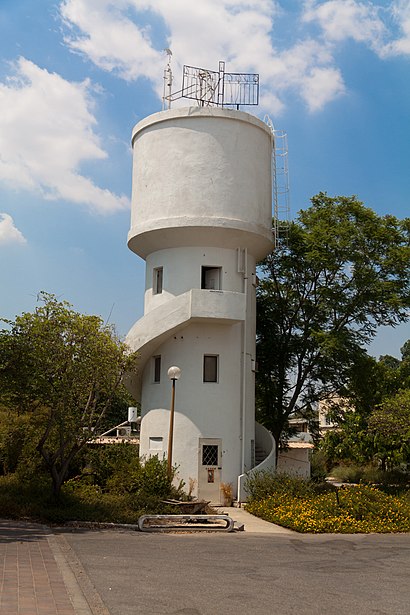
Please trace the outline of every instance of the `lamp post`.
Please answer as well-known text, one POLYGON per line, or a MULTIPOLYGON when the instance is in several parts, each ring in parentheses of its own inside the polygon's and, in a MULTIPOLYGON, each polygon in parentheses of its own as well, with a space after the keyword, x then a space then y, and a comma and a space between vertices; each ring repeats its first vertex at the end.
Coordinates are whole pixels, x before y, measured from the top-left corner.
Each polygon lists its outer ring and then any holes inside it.
POLYGON ((174 420, 175 398, 175 382, 180 378, 181 374, 181 370, 178 366, 173 366, 169 368, 167 373, 168 377, 172 382, 172 393, 170 415, 169 435, 168 442, 168 446, 167 467, 168 477, 171 478, 172 474, 172 463, 173 441, 174 420))

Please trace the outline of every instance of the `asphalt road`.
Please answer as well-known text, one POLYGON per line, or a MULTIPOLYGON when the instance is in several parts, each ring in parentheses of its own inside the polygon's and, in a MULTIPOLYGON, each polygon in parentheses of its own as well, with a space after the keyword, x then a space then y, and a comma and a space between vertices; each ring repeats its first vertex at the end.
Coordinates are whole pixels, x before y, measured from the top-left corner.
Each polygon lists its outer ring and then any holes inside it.
POLYGON ((73 551, 98 592, 111 615, 257 615, 261 614, 300 615, 368 615, 373 614, 410 615, 410 535, 268 535, 240 533, 232 534, 144 534, 128 531, 110 531, 77 531, 60 535, 73 551))

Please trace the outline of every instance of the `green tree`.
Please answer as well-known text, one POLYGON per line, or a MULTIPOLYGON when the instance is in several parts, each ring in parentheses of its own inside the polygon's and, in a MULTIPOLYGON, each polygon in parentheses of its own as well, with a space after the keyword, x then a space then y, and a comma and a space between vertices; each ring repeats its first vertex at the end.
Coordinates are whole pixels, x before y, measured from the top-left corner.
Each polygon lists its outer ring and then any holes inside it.
POLYGON ((348 375, 345 385, 341 390, 342 398, 331 406, 329 415, 333 423, 337 424, 338 429, 326 434, 320 445, 331 463, 346 462, 364 463, 379 460, 383 468, 387 466, 391 469, 395 464, 405 461, 406 453, 405 443, 406 435, 404 419, 406 393, 410 392, 410 361, 406 353, 407 343, 402 347, 402 360, 386 355, 381 356, 378 361, 368 356, 353 367, 348 375), (397 408, 397 422, 395 425, 395 414, 393 408, 397 408), (404 404, 401 409, 399 402, 404 404))
POLYGON ((329 197, 323 192, 311 198, 312 204, 308 209, 300 212, 296 220, 289 225, 287 242, 279 242, 276 248, 261 265, 262 276, 257 292, 257 354, 259 367, 256 392, 257 417, 271 430, 278 445, 287 426, 289 415, 311 413, 315 403, 330 392, 338 392, 345 383, 349 372, 365 355, 364 346, 370 342, 380 325, 394 326, 407 320, 410 301, 409 275, 410 271, 410 219, 401 221, 392 216, 380 217, 353 197, 329 197))
POLYGON ((65 301, 58 301, 55 296, 42 292, 39 297, 40 304, 33 313, 24 313, 8 323, 9 327, 0 331, 0 403, 21 413, 30 412, 38 435, 36 447, 44 461, 51 476, 54 496, 58 497, 72 461, 100 426, 113 400, 120 390, 125 372, 135 369, 136 355, 130 353, 125 344, 119 341, 111 327, 105 326, 99 317, 79 314, 65 301))
POLYGON ((406 389, 391 397, 386 398, 370 415, 368 424, 370 433, 374 436, 375 442, 375 447, 383 469, 391 469, 401 463, 410 461, 410 389, 406 389))

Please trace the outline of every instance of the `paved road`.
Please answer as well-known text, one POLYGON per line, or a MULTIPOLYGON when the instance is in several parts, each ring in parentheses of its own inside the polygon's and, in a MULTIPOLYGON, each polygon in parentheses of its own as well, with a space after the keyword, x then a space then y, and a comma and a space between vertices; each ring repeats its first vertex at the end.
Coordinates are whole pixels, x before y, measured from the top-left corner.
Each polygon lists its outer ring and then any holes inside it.
POLYGON ((267 615, 410 615, 410 535, 357 535, 353 536, 252 534, 244 532, 233 534, 144 534, 128 531, 65 531, 57 536, 68 557, 82 566, 111 615, 267 615))

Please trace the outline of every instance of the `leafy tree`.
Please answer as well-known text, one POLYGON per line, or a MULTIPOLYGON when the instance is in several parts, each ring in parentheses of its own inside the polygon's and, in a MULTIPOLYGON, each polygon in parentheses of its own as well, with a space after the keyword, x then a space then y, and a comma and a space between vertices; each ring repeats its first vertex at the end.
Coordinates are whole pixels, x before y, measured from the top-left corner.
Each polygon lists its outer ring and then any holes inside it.
POLYGON ((330 407, 329 416, 339 429, 327 433, 321 443, 321 447, 330 462, 354 462, 360 464, 378 459, 384 469, 387 465, 391 469, 395 464, 405 460, 405 448, 401 438, 406 438, 405 426, 403 422, 402 409, 392 400, 398 400, 410 390, 410 361, 406 353, 407 343, 402 347, 402 360, 386 355, 381 356, 377 362, 373 357, 366 356, 352 368, 341 391, 342 398, 334 402, 330 407), (392 407, 397 407, 397 424, 389 426, 389 421, 394 422, 394 413, 392 407), (386 421, 386 431, 376 428, 383 425, 384 416, 386 421))
POLYGON ((312 204, 307 210, 299 212, 297 219, 289 225, 287 242, 279 242, 276 248, 261 265, 262 278, 257 291, 257 352, 259 368, 256 391, 257 417, 268 427, 279 445, 291 414, 311 413, 315 403, 330 392, 339 392, 353 367, 367 356, 363 347, 371 341, 379 325, 396 325, 407 320, 410 301, 410 246, 409 241, 410 219, 400 221, 392 216, 380 217, 353 197, 330 197, 321 192, 311 199, 312 204))
POLYGON ((125 372, 135 368, 136 358, 116 336, 112 328, 104 325, 99 317, 79 314, 65 301, 58 301, 55 296, 42 292, 39 297, 41 303, 33 313, 24 313, 9 323, 9 328, 0 331, 0 403, 21 413, 30 412, 38 439, 36 446, 51 475, 54 496, 58 497, 72 461, 100 426, 114 398, 120 390, 125 372))
POLYGON ((383 403, 373 411, 369 419, 369 432, 374 435, 375 443, 378 455, 382 463, 382 469, 385 470, 388 466, 390 469, 402 462, 410 462, 410 389, 402 391, 391 397, 386 398, 383 403))

